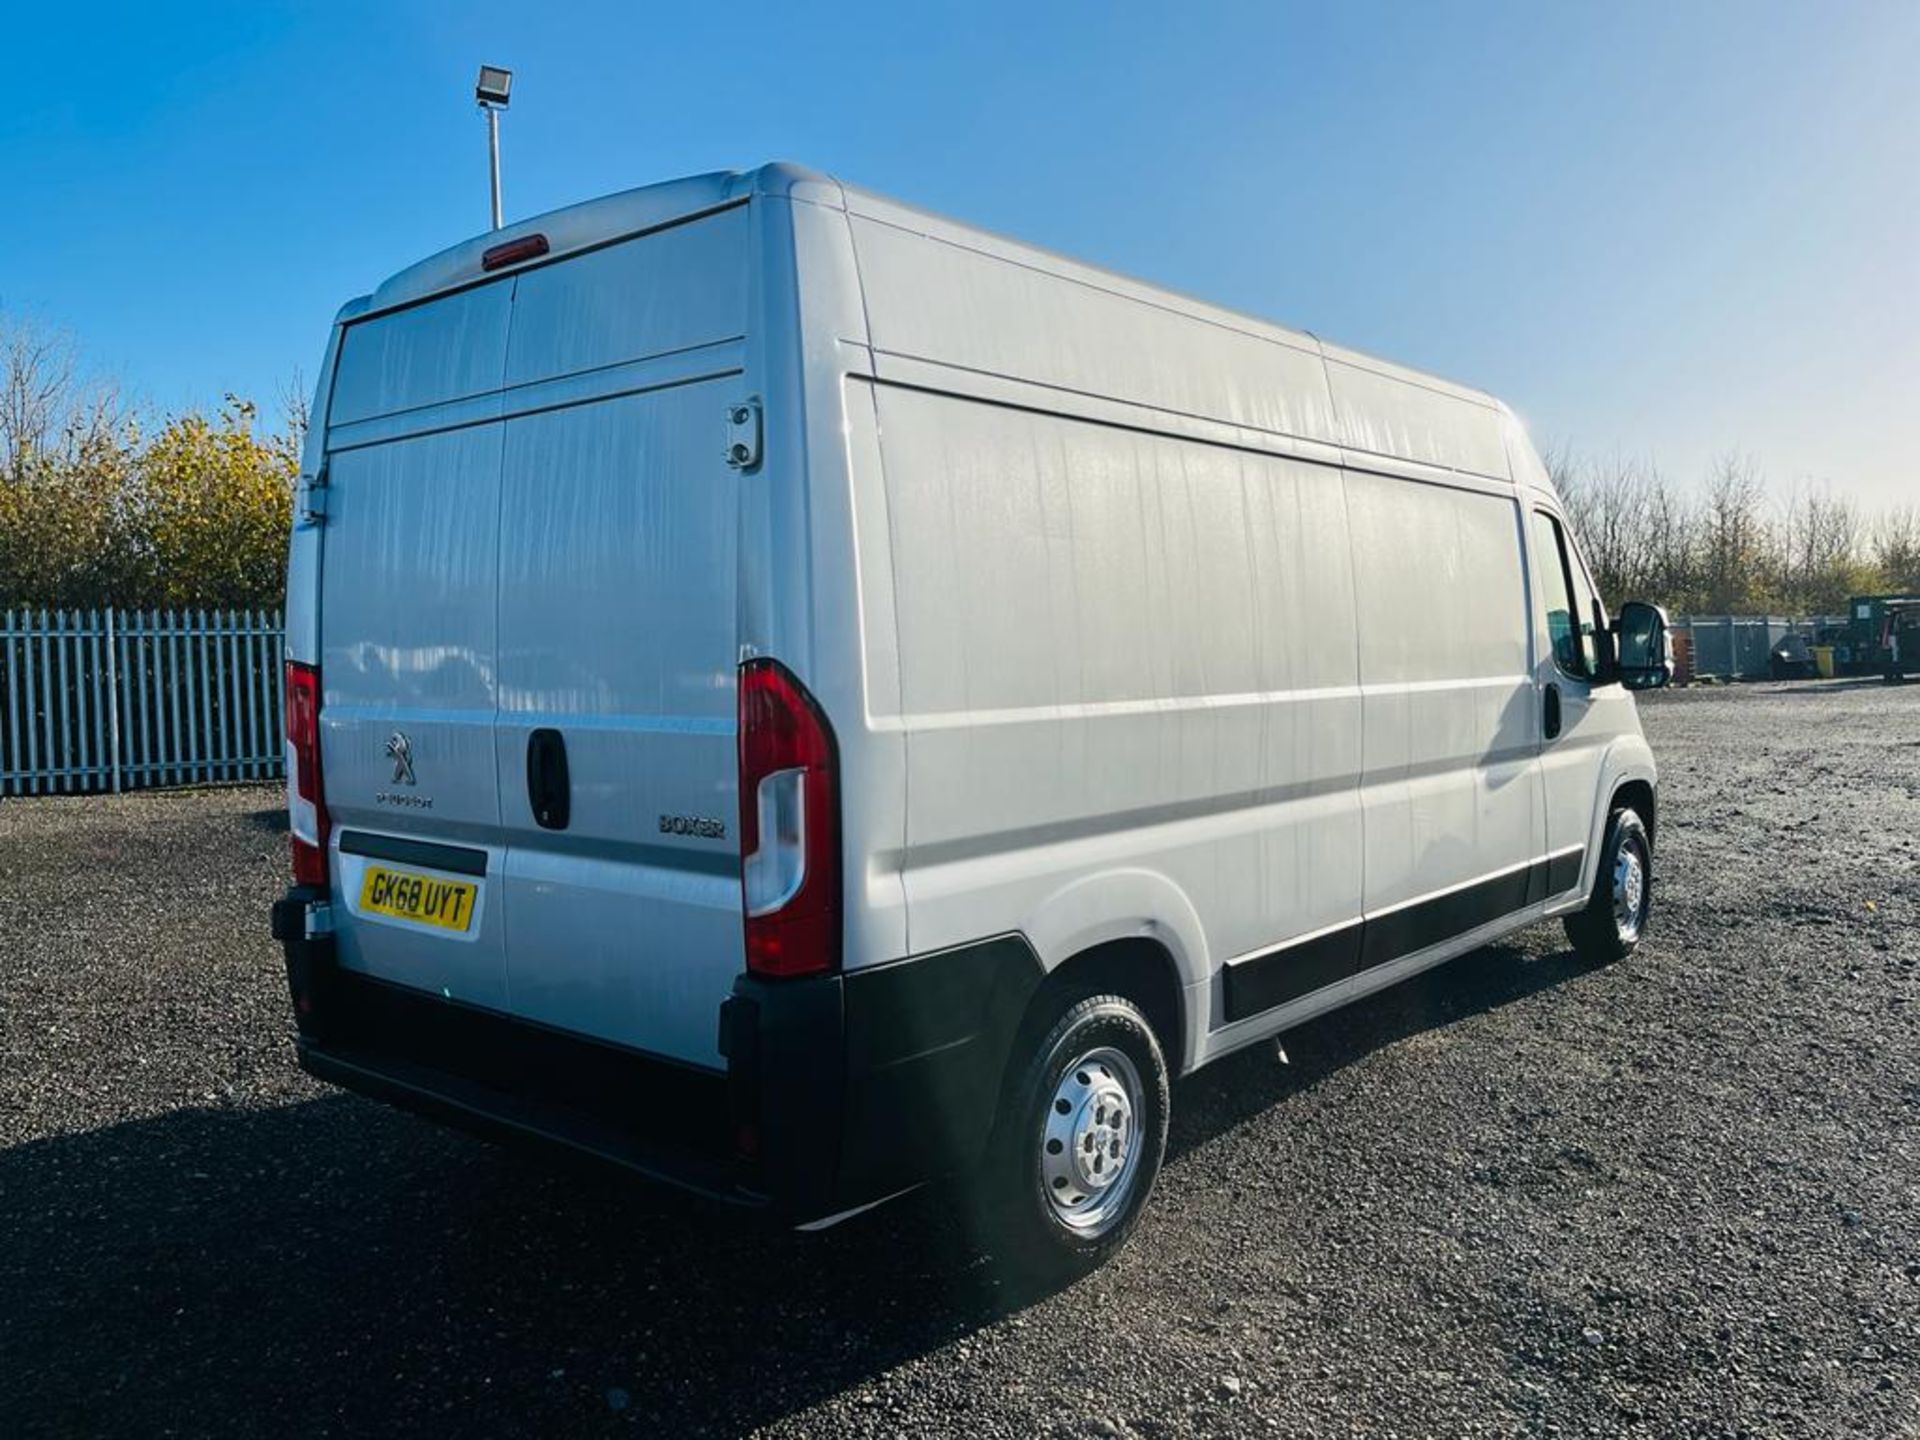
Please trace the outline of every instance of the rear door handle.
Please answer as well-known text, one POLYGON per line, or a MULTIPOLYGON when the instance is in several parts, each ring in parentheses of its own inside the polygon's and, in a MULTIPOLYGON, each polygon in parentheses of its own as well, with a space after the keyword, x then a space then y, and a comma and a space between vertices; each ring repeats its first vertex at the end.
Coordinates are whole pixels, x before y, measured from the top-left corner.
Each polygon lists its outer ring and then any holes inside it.
POLYGON ((1562 710, 1560 689, 1556 683, 1549 682, 1545 688, 1543 703, 1543 731, 1545 739, 1552 740, 1558 736, 1562 727, 1562 710))
POLYGON ((542 727, 530 732, 527 754, 527 782, 530 807, 537 824, 549 830, 566 830, 570 817, 570 782, 565 744, 560 731, 542 727))

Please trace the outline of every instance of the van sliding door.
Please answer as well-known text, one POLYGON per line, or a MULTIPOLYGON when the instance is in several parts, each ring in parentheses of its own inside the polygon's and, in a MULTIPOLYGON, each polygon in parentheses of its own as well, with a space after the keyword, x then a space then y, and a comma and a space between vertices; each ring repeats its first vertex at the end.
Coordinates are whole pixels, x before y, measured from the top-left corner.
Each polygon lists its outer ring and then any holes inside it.
POLYGON ((1356 569, 1363 704, 1366 927, 1360 967, 1383 965, 1493 922, 1537 899, 1534 863, 1539 854, 1541 813, 1519 513, 1511 495, 1351 471, 1346 475, 1356 569))

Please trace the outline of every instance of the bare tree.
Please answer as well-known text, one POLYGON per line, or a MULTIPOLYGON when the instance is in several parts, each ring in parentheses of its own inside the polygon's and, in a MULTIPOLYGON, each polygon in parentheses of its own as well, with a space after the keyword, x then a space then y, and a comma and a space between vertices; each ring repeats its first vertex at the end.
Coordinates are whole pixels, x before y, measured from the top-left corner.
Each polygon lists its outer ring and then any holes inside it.
POLYGON ((75 346, 66 335, 0 314, 0 482, 21 480, 41 460, 76 462, 104 452, 119 440, 130 419, 114 388, 81 372, 75 346))
POLYGON ((1605 462, 1581 462, 1564 450, 1554 450, 1546 463, 1563 497, 1571 523, 1603 595, 1611 601, 1649 597, 1673 604, 1688 592, 1695 582, 1694 512, 1667 476, 1653 462, 1617 456, 1605 462))
POLYGON ((1643 573, 1646 597, 1671 605, 1691 605, 1700 569, 1697 510, 1669 477, 1656 468, 1650 471, 1645 510, 1646 561, 1643 573))
POLYGON ((1540 455, 1542 464, 1564 503, 1571 511, 1581 483, 1581 468, 1572 446, 1565 441, 1556 441, 1547 445, 1540 455))
POLYGON ((1920 591, 1920 509, 1905 505, 1880 514, 1872 530, 1871 553, 1880 583, 1895 591, 1920 591))
POLYGON ((310 425, 310 398, 303 371, 297 368, 281 390, 280 403, 285 433, 296 456, 304 444, 310 425))
POLYGON ((0 474, 14 479, 33 455, 47 451, 73 398, 75 363, 71 341, 29 325, 0 318, 0 474))
POLYGON ((1748 612, 1764 599, 1765 576, 1772 547, 1765 512, 1765 487, 1751 459, 1730 453, 1718 459, 1706 487, 1697 520, 1699 539, 1697 605, 1708 612, 1748 612))
POLYGON ((1802 489, 1788 498, 1775 559, 1781 568, 1776 590, 1792 610, 1806 614, 1838 611, 1850 595, 1872 581, 1860 559, 1864 529, 1858 509, 1851 501, 1833 494, 1830 486, 1802 489))
POLYGON ((1648 591, 1653 560, 1663 542, 1657 531, 1666 510, 1659 492, 1665 483, 1652 463, 1618 456, 1594 470, 1591 485, 1594 553, 1589 556, 1604 594, 1621 599, 1642 595, 1648 591))

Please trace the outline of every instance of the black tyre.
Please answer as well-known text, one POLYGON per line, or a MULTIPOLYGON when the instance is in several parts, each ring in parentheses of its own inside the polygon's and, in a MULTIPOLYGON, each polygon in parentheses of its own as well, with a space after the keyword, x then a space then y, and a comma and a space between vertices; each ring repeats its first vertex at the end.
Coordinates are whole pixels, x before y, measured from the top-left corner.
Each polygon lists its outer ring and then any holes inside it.
POLYGON ((1565 931, 1580 957, 1598 963, 1617 961, 1631 954, 1643 936, 1650 912, 1652 896, 1652 844, 1644 822, 1636 811, 1622 806, 1610 814, 1592 893, 1584 909, 1565 918, 1565 931))
POLYGON ((979 1191, 988 1247, 1009 1280, 1035 1284, 1061 1284, 1095 1268, 1125 1243, 1149 1199, 1165 1152, 1170 1088, 1163 1053, 1149 1024, 1135 1004, 1114 994, 1064 998, 1056 1011, 1028 1028, 1024 1062, 1017 1052, 979 1191))

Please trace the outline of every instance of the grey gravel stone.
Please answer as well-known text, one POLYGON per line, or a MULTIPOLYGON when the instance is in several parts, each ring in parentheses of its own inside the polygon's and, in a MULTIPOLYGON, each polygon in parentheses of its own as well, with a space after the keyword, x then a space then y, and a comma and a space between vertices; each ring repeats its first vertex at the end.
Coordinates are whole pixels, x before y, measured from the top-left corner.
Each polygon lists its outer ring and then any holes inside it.
POLYGON ((1288 1066, 1261 1046, 1177 1085, 1169 1163, 1136 1241, 1089 1283, 1035 1298, 979 1260, 935 1191, 814 1237, 765 1232, 620 1177, 553 1157, 502 1149, 310 1082, 293 1066, 283 979, 264 916, 287 871, 273 788, 0 802, 0 1368, 12 1435, 543 1434, 1011 1437, 1117 1430, 1151 1440, 1230 1436, 1909 1436, 1920 1433, 1920 1193, 1910 1163, 1920 1146, 1920 685, 1721 687, 1653 697, 1642 708, 1663 771, 1654 924, 1630 962, 1591 970, 1547 924, 1287 1035, 1288 1066), (621 1411, 590 1377, 620 1377, 621 1411))

